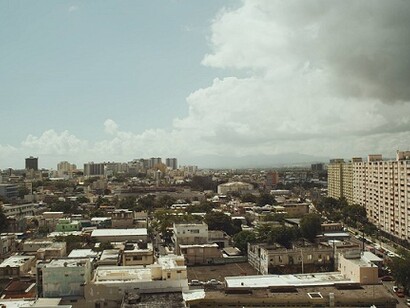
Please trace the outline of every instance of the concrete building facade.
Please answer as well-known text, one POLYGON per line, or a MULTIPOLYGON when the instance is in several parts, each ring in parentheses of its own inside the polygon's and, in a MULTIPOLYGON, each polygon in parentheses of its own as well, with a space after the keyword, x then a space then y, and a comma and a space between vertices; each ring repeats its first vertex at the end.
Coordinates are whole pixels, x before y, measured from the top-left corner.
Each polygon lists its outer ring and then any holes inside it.
POLYGON ((365 207, 369 221, 375 225, 381 230, 401 240, 410 240, 410 171, 410 151, 402 152, 397 151, 396 160, 383 160, 382 155, 369 155, 366 162, 358 162, 354 163, 354 176, 353 180, 354 192, 354 202, 365 207))

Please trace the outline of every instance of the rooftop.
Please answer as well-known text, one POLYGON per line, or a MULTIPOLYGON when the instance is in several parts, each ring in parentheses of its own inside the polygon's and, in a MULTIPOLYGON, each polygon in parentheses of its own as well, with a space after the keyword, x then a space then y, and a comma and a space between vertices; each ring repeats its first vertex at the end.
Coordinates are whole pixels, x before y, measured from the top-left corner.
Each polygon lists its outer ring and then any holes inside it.
POLYGON ((92 257, 96 257, 98 256, 98 252, 96 252, 91 249, 73 249, 69 255, 68 254, 68 258, 83 258, 92 257))
POLYGON ((89 260, 88 258, 76 259, 72 258, 74 259, 62 258, 64 259, 52 259, 50 263, 46 263, 45 266, 46 268, 50 268, 71 267, 83 267, 89 260))
POLYGON ((22 256, 18 255, 16 256, 12 256, 4 260, 0 265, 0 267, 6 267, 8 266, 13 267, 17 267, 31 260, 34 260, 35 257, 33 256, 22 256))
POLYGON ((147 229, 145 228, 133 228, 131 229, 99 229, 93 230, 91 235, 92 237, 105 236, 147 236, 147 229))
POLYGON ((336 283, 352 283, 352 281, 346 279, 338 272, 330 272, 328 273, 300 274, 290 275, 269 275, 243 276, 225 277, 226 286, 229 288, 264 288, 282 286, 294 286, 299 287, 316 285, 314 286, 324 286, 333 285, 336 283))

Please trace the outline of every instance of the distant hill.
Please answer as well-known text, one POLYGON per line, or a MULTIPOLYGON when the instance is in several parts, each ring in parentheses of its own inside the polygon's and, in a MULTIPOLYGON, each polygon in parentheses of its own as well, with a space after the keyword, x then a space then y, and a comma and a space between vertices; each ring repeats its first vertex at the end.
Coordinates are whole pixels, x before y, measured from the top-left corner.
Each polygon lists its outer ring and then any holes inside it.
POLYGON ((198 156, 191 159, 196 162, 191 164, 197 165, 201 168, 265 168, 291 166, 309 166, 313 163, 324 162, 328 162, 330 158, 297 153, 281 153, 283 154, 265 155, 251 155, 240 157, 230 157, 214 155, 198 156))

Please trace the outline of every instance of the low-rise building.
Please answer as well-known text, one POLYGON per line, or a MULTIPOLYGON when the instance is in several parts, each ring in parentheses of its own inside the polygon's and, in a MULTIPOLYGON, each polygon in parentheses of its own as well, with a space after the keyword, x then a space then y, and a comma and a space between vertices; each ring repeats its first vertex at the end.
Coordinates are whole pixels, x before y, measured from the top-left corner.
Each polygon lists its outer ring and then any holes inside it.
POLYGON ((17 251, 18 243, 17 238, 15 234, 5 234, 0 236, 0 259, 3 259, 7 257, 13 252, 17 251))
POLYGON ((331 268, 333 264, 333 251, 332 247, 322 245, 294 246, 294 248, 289 249, 277 244, 270 245, 264 244, 252 244, 248 243, 248 263, 263 275, 277 273, 287 273, 314 272, 316 268, 331 268))
POLYGON ((251 192, 253 189, 253 185, 249 183, 239 182, 227 182, 229 183, 219 184, 217 190, 218 194, 224 195, 233 192, 244 193, 251 192))
POLYGON ((173 233, 172 240, 174 244, 176 253, 180 255, 179 245, 184 244, 204 244, 208 243, 208 225, 204 223, 200 224, 175 224, 174 222, 173 229, 173 233))
POLYGON ((85 296, 86 302, 92 305, 91 307, 96 307, 99 305, 103 305, 107 307, 119 307, 125 293, 138 291, 139 294, 150 293, 152 294, 159 293, 179 292, 188 290, 187 272, 183 257, 173 255, 159 257, 157 264, 142 266, 129 266, 125 267, 119 266, 100 266, 95 270, 93 278, 90 282, 85 285, 85 296))
POLYGON ((219 230, 209 230, 208 233, 208 243, 214 243, 218 244, 219 248, 222 248, 229 247, 231 243, 231 237, 223 231, 219 230))
POLYGON ((148 265, 154 263, 154 253, 153 248, 151 243, 141 242, 139 243, 126 243, 124 249, 122 253, 122 265, 127 266, 148 265))
POLYGON ((31 256, 15 255, 16 256, 11 256, 3 261, 0 265, 0 279, 15 278, 23 276, 28 274, 31 270, 31 269, 35 264, 35 257, 31 256))
POLYGON ((111 213, 112 227, 112 228, 123 229, 129 228, 133 228, 134 224, 134 212, 130 210, 126 209, 116 209, 111 213))
POLYGON ((36 259, 39 260, 48 260, 58 258, 62 258, 66 256, 67 254, 67 246, 66 242, 53 242, 50 246, 39 248, 36 253, 36 259))
POLYGON ((146 242, 148 238, 147 228, 134 228, 130 229, 102 229, 92 230, 91 237, 100 242, 123 242, 128 241, 137 242, 141 241, 146 242))
POLYGON ((334 272, 324 273, 290 275, 234 276, 225 278, 225 288, 221 290, 214 290, 210 292, 202 289, 183 292, 184 304, 191 308, 214 307, 369 307, 373 306, 377 307, 392 308, 396 307, 396 298, 382 285, 361 285, 345 278, 340 273, 334 272))
POLYGON ((187 265, 204 265, 217 263, 222 258, 222 254, 217 243, 211 244, 196 244, 186 245, 180 244, 179 247, 181 255, 183 256, 187 265))
POLYGON ((347 251, 339 256, 339 261, 338 268, 342 275, 346 278, 355 282, 362 284, 379 284, 378 275, 378 266, 364 257, 360 250, 353 250, 347 251))
POLYGON ((60 218, 56 226, 56 232, 67 232, 80 231, 82 228, 82 226, 80 222, 75 220, 71 220, 70 218, 62 218, 61 220, 60 218))
POLYGON ((39 292, 39 296, 54 298, 56 297, 71 298, 84 297, 84 285, 90 281, 92 269, 90 259, 87 258, 83 259, 71 259, 65 258, 63 259, 54 259, 47 263, 44 262, 37 264, 37 271, 38 283, 40 288, 39 292))

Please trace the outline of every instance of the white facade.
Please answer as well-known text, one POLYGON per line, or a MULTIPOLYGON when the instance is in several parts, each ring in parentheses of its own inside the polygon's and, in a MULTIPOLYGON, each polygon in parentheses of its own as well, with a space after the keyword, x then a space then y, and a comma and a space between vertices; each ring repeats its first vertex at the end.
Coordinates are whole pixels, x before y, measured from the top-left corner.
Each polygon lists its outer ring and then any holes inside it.
POLYGON ((99 266, 95 271, 93 279, 85 287, 85 298, 88 303, 105 303, 110 307, 119 307, 122 299, 125 292, 138 290, 139 293, 152 293, 179 292, 188 290, 187 272, 183 257, 172 255, 159 257, 157 264, 142 266, 129 266, 125 267, 119 266, 99 266))
POLYGON ((226 194, 230 192, 247 192, 253 190, 253 185, 248 183, 240 182, 228 182, 230 183, 226 183, 218 185, 218 194, 222 194, 222 195, 226 194))
POLYGON ((173 224, 173 235, 172 239, 174 243, 176 253, 178 254, 180 253, 179 246, 181 244, 204 244, 208 243, 208 225, 204 223, 200 224, 173 224))

